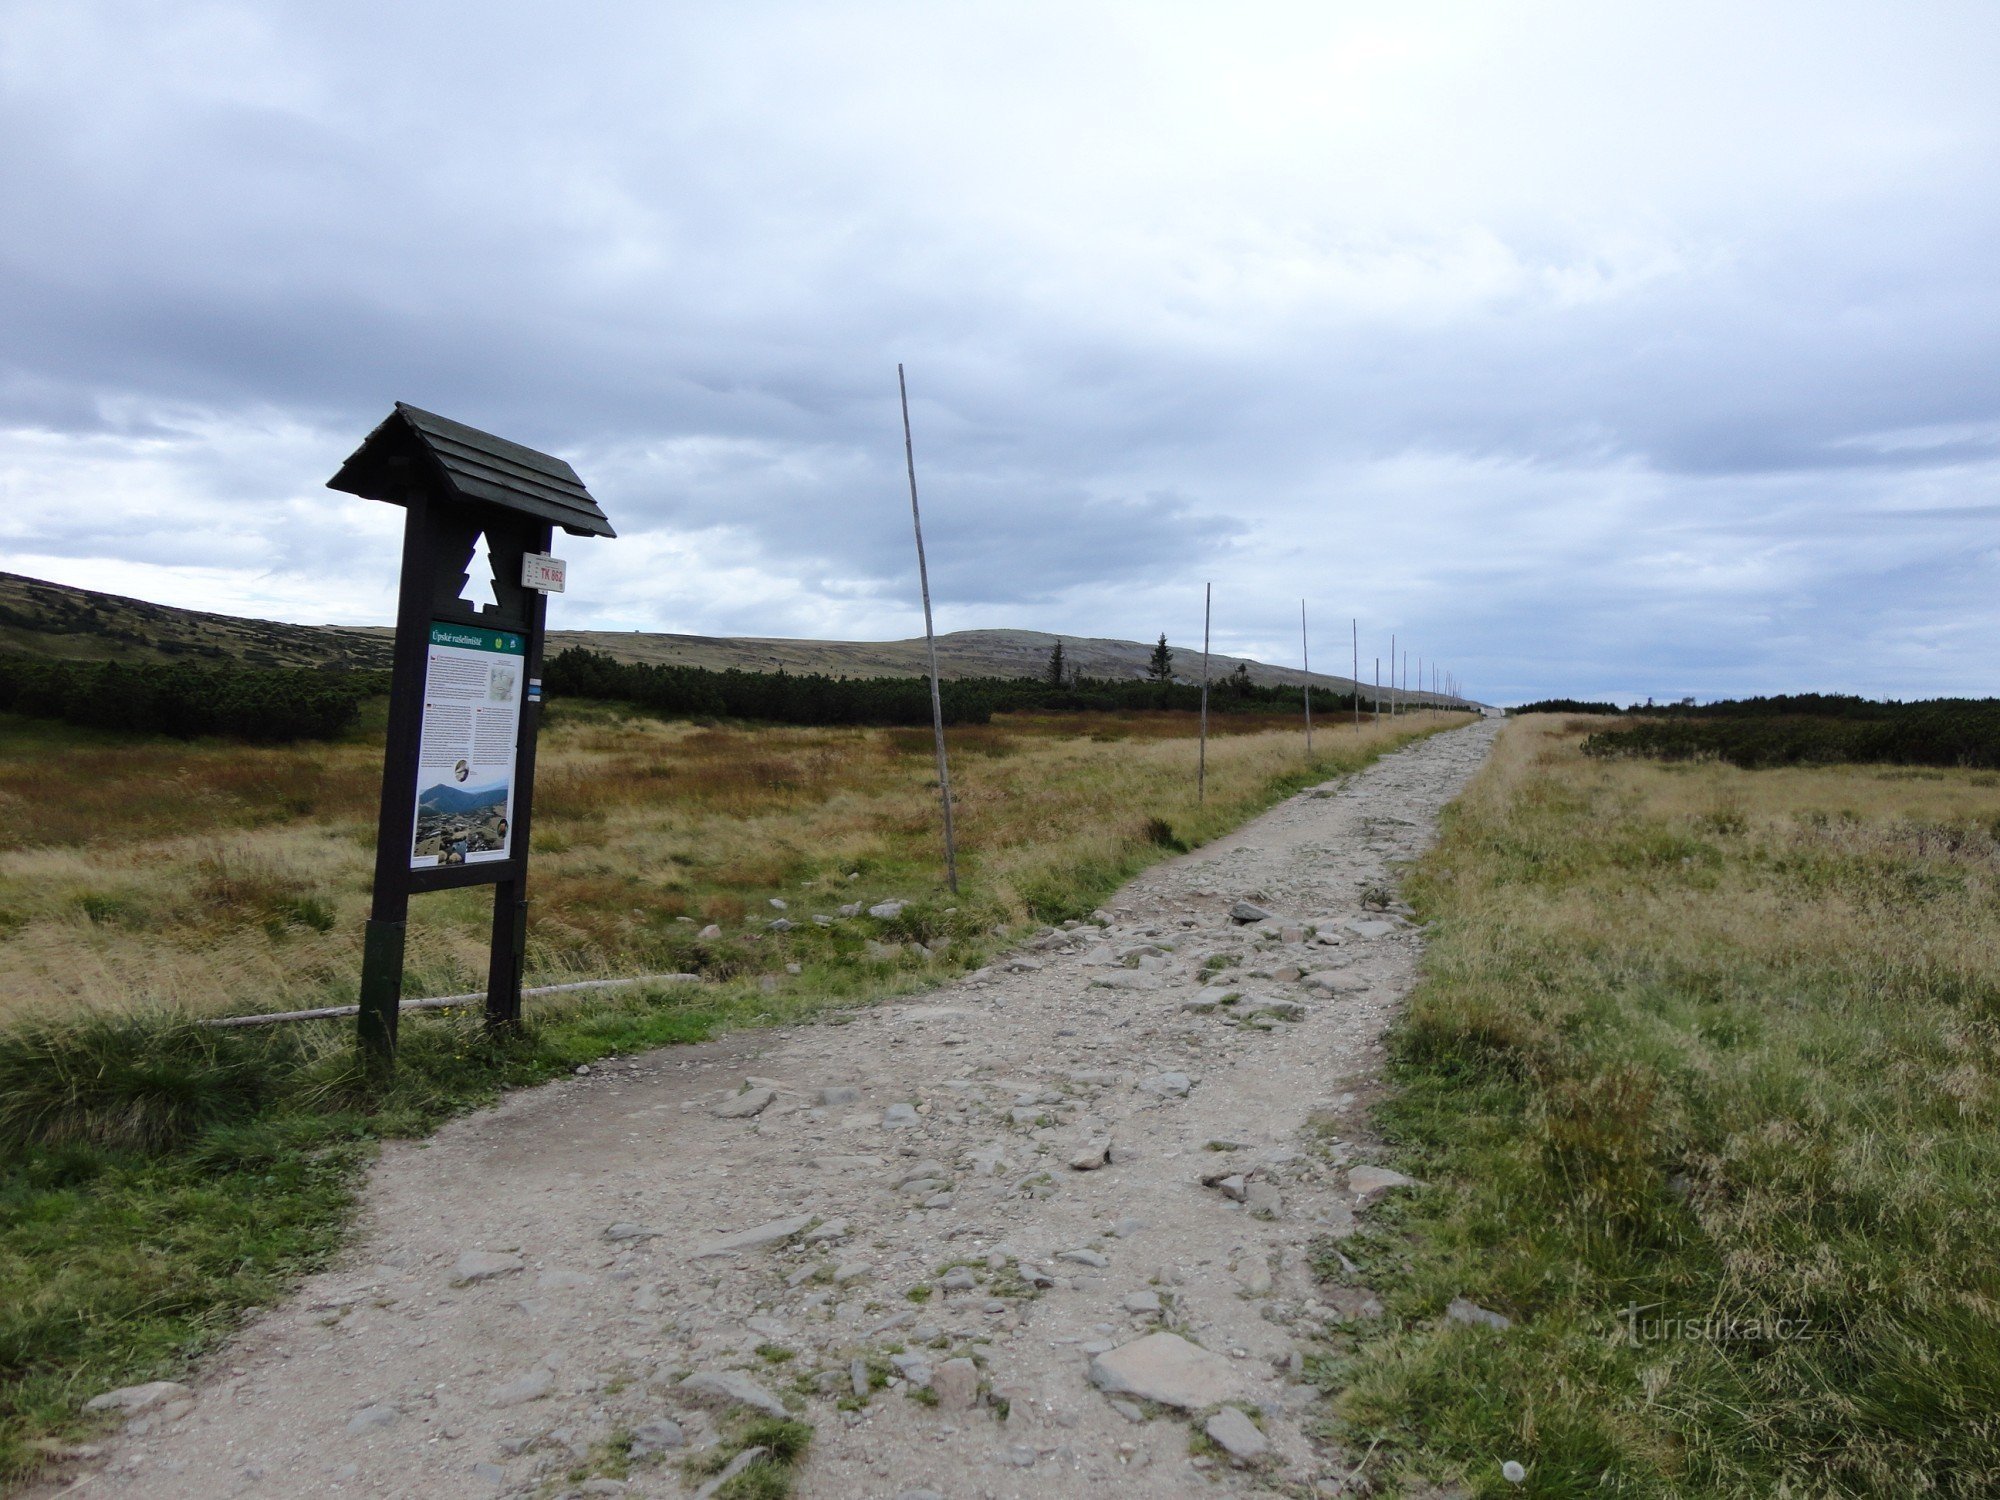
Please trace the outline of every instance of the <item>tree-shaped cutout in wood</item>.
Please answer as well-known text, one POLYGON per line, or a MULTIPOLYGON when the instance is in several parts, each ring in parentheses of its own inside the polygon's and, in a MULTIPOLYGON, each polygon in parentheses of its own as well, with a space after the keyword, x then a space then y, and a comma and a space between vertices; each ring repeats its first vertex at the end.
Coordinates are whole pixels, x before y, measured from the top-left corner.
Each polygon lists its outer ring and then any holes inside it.
POLYGON ((483 610, 498 610, 500 602, 494 584, 496 576, 483 530, 475 538, 471 554, 466 567, 466 582, 459 595, 460 600, 483 610))

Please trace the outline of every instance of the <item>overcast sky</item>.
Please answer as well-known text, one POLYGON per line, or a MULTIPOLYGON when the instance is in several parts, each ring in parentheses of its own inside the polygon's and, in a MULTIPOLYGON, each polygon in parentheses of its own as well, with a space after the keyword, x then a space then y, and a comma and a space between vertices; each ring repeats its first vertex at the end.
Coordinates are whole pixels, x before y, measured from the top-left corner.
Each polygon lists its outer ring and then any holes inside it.
POLYGON ((1489 700, 1829 689, 1905 695, 2000 693, 2000 5, 1796 4, 909 4, 184 3, 0 1, 0 568, 176 604, 310 622, 389 620, 400 512, 322 486, 397 398, 569 457, 616 523, 618 541, 565 539, 572 588, 551 609, 555 626, 866 638, 920 634, 894 372, 907 363, 940 629, 1000 626, 1199 643, 1202 582, 1215 581, 1218 648, 1295 662, 1299 598, 1314 614, 1314 665, 1344 672, 1358 615, 1365 675, 1392 633, 1489 700))

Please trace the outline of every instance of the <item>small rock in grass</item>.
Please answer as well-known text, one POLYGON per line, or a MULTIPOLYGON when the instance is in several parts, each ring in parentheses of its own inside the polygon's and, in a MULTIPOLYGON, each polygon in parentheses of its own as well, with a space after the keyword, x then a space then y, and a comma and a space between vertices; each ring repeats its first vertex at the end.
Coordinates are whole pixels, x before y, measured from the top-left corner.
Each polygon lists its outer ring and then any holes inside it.
POLYGON ((1351 1209, 1343 1203, 1336 1201, 1329 1204, 1316 1223, 1330 1237, 1337 1240, 1349 1238, 1357 1232, 1358 1224, 1351 1209))
POLYGON ((1264 1433, 1241 1411, 1233 1407, 1226 1407, 1208 1419, 1204 1426, 1205 1434, 1233 1459, 1244 1463, 1254 1462, 1268 1454, 1270 1445, 1264 1433))
POLYGON ((874 904, 867 908, 868 915, 879 920, 892 920, 901 915, 906 906, 905 902, 898 900, 891 900, 874 904))
POLYGON ((777 1418, 785 1418, 789 1414, 781 1401, 743 1373, 732 1371, 700 1371, 685 1377, 678 1388, 692 1396, 720 1404, 746 1406, 777 1418))
POLYGON ((1512 1327, 1512 1320, 1503 1314, 1484 1308, 1464 1297, 1456 1297, 1448 1304, 1445 1315, 1448 1320, 1467 1325, 1487 1327, 1501 1332, 1512 1327))
POLYGON ((1414 1179, 1390 1169, 1372 1166, 1361 1166, 1350 1169, 1348 1176, 1349 1190, 1366 1203, 1394 1189, 1422 1185, 1414 1179))
POLYGON ((667 1449, 682 1447, 686 1441, 684 1431, 677 1422, 665 1417, 658 1417, 639 1424, 632 1432, 631 1457, 639 1458, 651 1457, 667 1449))
POLYGON ((697 934, 698 939, 711 941, 721 939, 724 935, 723 930, 719 925, 711 923, 702 927, 697 934))

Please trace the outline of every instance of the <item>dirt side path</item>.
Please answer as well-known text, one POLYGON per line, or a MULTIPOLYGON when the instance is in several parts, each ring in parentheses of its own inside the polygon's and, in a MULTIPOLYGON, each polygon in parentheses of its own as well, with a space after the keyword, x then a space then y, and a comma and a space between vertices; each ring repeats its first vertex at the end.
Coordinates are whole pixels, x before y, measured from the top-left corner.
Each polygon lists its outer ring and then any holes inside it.
POLYGON ((1365 1201, 1349 1149, 1307 1120, 1343 1108, 1380 1064, 1380 1033, 1412 979, 1421 938, 1396 916, 1363 910, 1362 895, 1430 841, 1435 815, 1485 758, 1493 726, 1480 724, 1407 747, 1354 778, 1301 794, 1217 843, 1146 873, 1109 904, 1110 925, 1062 933, 927 997, 816 1025, 610 1063, 383 1153, 345 1263, 251 1325, 193 1388, 137 1415, 76 1490, 172 1500, 241 1495, 459 1497, 693 1493, 679 1460, 714 1440, 732 1396, 787 1399, 817 1431, 798 1489, 806 1497, 1203 1496, 1333 1480, 1346 1466, 1301 1431, 1310 1390, 1293 1382, 1295 1339, 1368 1309, 1323 1301, 1303 1261, 1309 1241, 1343 1231, 1365 1201), (1226 1403, 1256 1415, 1218 1425, 1246 1462, 1191 1437, 1226 1403), (658 1456, 623 1467, 606 1455, 633 1431, 658 1456), (1276 916, 1243 924, 1230 912, 1247 898, 1276 916), (730 1245, 724 1237, 761 1227, 771 1243, 730 1245))

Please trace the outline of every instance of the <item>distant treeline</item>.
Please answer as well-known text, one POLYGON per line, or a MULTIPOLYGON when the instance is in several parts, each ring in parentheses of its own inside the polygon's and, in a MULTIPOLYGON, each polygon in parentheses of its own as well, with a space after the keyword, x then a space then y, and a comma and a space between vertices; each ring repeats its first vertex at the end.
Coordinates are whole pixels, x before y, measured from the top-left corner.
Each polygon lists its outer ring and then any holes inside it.
POLYGON ((1622 712, 1618 705, 1608 702, 1578 700, 1566 698, 1550 698, 1520 705, 1510 709, 1508 713, 1516 715, 1540 713, 1603 714, 1618 714, 1622 712))
POLYGON ((1872 763, 1950 767, 2000 768, 2000 699, 1940 699, 1909 703, 1872 701, 1853 696, 1804 694, 1630 711, 1646 717, 1628 726, 1600 731, 1586 738, 1584 752, 1600 756, 1637 755, 1666 760, 1718 759, 1748 769, 1793 765, 1872 763))
POLYGON ((80 663, 0 656, 0 709, 99 729, 162 734, 184 738, 217 734, 266 743, 337 737, 354 723, 362 699, 387 690, 387 672, 162 664, 80 663))
MULTIPOLYGON (((80 663, 0 655, 0 709, 101 729, 190 737, 221 734, 264 743, 337 737, 353 725, 362 700, 389 690, 387 671, 153 663, 80 663)), ((543 680, 549 698, 579 697, 619 701, 668 717, 744 719, 788 724, 911 726, 931 721, 927 678, 848 678, 621 662, 606 654, 572 646, 546 661, 543 680)), ((1202 701, 1199 685, 1125 679, 980 678, 944 681, 940 696, 947 724, 986 724, 995 712, 1196 710, 1202 701)), ((1218 677, 1210 686, 1209 707, 1216 714, 1295 714, 1301 707, 1300 687, 1257 685, 1241 671, 1218 677)), ((1315 687, 1311 693, 1314 713, 1333 719, 1354 712, 1354 697, 1315 687)))
MULTIPOLYGON (((666 716, 739 718, 798 724, 922 725, 930 720, 929 687, 926 678, 840 678, 817 674, 768 673, 621 662, 604 653, 571 646, 548 660, 543 677, 549 697, 588 697, 626 702, 666 716)), ((940 698, 947 724, 984 724, 998 711, 1110 711, 1199 708, 1200 687, 1143 680, 1071 679, 1059 686, 1041 678, 954 679, 941 683, 940 698)), ((1230 674, 1211 684, 1210 707, 1213 712, 1294 712, 1302 706, 1300 688, 1257 686, 1244 674, 1230 674)), ((1315 688, 1312 694, 1314 712, 1330 715, 1353 711, 1353 696, 1315 688)))

